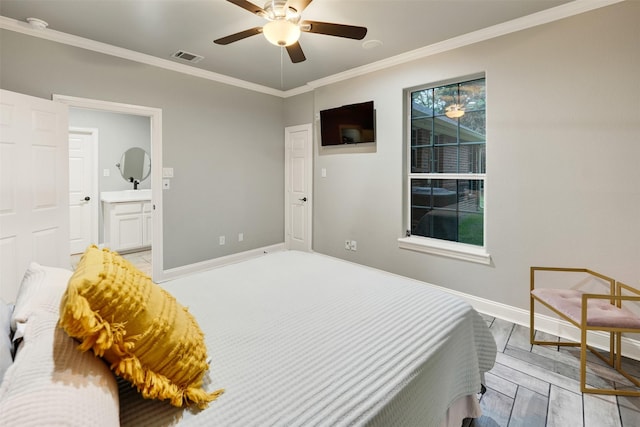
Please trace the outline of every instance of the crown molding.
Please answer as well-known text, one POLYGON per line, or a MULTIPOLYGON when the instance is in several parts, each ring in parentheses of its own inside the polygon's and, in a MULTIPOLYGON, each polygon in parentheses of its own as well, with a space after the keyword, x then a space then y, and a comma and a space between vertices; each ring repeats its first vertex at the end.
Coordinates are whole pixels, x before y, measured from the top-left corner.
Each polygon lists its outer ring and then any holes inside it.
POLYGON ((0 15, 0 28, 125 59, 158 67, 262 93, 285 98, 312 91, 317 88, 434 55, 504 35, 569 17, 621 2, 626 0, 575 0, 568 3, 523 17, 489 27, 427 46, 324 78, 308 82, 306 85, 286 91, 279 90, 245 81, 225 75, 204 70, 183 64, 65 33, 50 29, 35 29, 27 23, 0 15))
POLYGON ((105 54, 161 68, 186 74, 266 94, 282 97, 283 91, 252 83, 239 79, 201 69, 187 65, 126 49, 50 29, 35 29, 27 23, 0 15, 0 28, 20 33, 105 54))
POLYGON ((367 74, 430 56, 459 48, 490 39, 548 23, 621 2, 626 0, 576 0, 565 4, 516 19, 479 30, 433 44, 382 60, 324 78, 308 82, 307 85, 315 89, 324 86, 367 74))

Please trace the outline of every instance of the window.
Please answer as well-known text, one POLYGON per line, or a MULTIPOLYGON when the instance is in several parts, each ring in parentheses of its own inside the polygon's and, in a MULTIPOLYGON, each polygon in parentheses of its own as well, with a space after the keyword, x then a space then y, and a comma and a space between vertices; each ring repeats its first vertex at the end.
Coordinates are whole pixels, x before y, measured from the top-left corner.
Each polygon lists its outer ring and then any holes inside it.
POLYGON ((429 86, 407 91, 407 101, 410 111, 407 147, 408 151, 407 184, 407 236, 423 238, 412 240, 413 244, 442 246, 441 242, 453 242, 467 245, 444 245, 459 250, 475 252, 484 248, 484 196, 486 165, 486 119, 485 78, 437 86, 429 86))

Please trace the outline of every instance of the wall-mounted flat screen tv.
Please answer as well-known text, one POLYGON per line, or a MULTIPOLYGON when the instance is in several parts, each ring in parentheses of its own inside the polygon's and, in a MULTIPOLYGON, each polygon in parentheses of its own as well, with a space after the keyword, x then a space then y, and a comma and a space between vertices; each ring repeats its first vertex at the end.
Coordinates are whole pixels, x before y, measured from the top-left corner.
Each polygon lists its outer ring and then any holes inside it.
POLYGON ((368 143, 375 142, 375 113, 373 100, 368 102, 346 105, 339 107, 320 111, 321 146, 331 146, 349 144, 368 143))

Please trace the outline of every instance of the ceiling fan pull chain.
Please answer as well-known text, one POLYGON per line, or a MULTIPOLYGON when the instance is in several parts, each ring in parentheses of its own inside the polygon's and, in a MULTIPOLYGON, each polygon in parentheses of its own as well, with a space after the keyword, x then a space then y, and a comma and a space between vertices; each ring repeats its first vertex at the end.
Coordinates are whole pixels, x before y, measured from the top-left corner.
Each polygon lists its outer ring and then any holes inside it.
POLYGON ((284 87, 283 78, 283 65, 284 59, 283 61, 284 55, 284 51, 285 47, 281 45, 280 50, 280 63, 281 73, 280 71, 281 89, 285 88, 284 87))

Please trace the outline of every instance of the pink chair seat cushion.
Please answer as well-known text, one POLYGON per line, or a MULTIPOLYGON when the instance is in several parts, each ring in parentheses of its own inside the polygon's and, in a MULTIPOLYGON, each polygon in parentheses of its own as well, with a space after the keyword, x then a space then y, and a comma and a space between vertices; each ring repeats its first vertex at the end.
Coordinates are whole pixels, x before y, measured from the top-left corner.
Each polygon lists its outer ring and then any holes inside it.
MULTIPOLYGON (((613 327, 635 329, 640 329, 640 316, 625 308, 619 308, 612 304, 606 299, 589 299, 587 310, 587 325, 593 327, 613 327)), ((581 316, 582 296, 585 292, 577 290, 541 288, 530 291, 536 298, 554 308, 575 322, 581 324, 581 316)))

